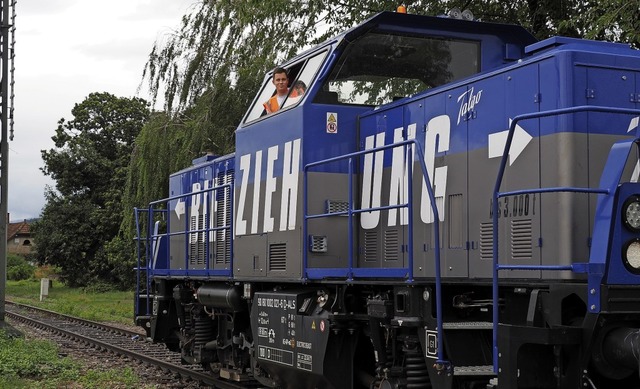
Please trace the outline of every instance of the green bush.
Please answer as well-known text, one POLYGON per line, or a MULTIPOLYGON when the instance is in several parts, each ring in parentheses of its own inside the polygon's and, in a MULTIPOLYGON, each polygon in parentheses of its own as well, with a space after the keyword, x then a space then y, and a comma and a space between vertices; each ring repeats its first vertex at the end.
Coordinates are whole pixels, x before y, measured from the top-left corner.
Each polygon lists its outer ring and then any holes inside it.
POLYGON ((29 279, 33 277, 35 273, 35 268, 31 265, 25 263, 17 266, 7 267, 7 279, 15 281, 25 280, 29 279))
POLYGON ((35 267, 28 263, 24 257, 18 255, 12 254, 7 254, 7 279, 17 281, 22 280, 29 279, 33 277, 35 272, 35 267))
POLYGON ((8 253, 7 256, 7 268, 8 268, 21 265, 28 264, 27 260, 23 257, 19 255, 8 253))

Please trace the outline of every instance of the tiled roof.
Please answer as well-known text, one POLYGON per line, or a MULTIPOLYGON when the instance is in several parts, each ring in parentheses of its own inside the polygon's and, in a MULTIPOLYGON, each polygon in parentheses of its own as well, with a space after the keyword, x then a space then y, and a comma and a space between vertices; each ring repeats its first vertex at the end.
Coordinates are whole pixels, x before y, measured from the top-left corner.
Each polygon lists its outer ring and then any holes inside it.
POLYGON ((30 227, 29 223, 25 220, 25 221, 14 223, 9 223, 7 231, 7 239, 9 240, 14 238, 19 235, 30 235, 30 227))

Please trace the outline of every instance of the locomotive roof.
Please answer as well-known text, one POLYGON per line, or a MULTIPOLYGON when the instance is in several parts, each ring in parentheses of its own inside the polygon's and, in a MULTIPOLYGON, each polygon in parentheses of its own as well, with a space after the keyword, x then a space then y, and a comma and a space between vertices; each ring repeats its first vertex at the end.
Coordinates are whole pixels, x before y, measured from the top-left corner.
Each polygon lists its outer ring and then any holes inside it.
POLYGON ((443 35, 465 34, 492 35, 499 36, 506 41, 523 47, 538 42, 536 38, 522 26, 511 24, 504 24, 456 19, 448 17, 440 17, 412 14, 406 14, 386 11, 376 14, 362 23, 311 49, 303 52, 287 61, 284 66, 295 61, 313 51, 337 41, 351 40, 371 30, 382 31, 400 31, 404 33, 419 32, 423 34, 428 31, 437 36, 439 32, 443 35))
POLYGON ((425 28, 430 30, 446 32, 459 32, 481 34, 489 34, 512 37, 510 39, 525 44, 532 44, 538 40, 521 26, 509 24, 503 24, 474 21, 470 21, 445 17, 439 17, 391 12, 382 12, 372 17, 361 24, 345 32, 344 37, 348 39, 354 35, 359 35, 363 32, 372 29, 384 30, 389 29, 396 30, 401 29, 410 33, 412 29, 423 31, 425 28))

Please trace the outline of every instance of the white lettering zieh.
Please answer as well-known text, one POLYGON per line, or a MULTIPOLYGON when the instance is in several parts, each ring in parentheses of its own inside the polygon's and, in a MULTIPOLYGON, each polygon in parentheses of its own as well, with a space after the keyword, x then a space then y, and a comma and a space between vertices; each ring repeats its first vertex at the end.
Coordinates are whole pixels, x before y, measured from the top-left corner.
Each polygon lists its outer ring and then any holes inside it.
MULTIPOLYGON (((445 152, 449 150, 450 136, 450 120, 448 115, 441 115, 431 119, 426 126, 424 145, 425 152, 424 160, 431 183, 438 208, 439 220, 443 221, 445 204, 448 166, 435 167, 436 154, 445 152)), ((387 152, 392 152, 392 162, 389 189, 389 206, 399 205, 408 203, 409 181, 409 164, 414 164, 415 158, 415 151, 408 156, 404 147, 396 147, 387 152)), ((376 208, 381 206, 384 151, 377 151, 365 155, 364 160, 362 184, 362 209, 376 208)), ((421 189, 420 206, 421 222, 426 223, 433 223, 435 219, 428 192, 426 182, 423 177, 421 189)), ((387 226, 397 226, 399 212, 399 225, 408 225, 408 208, 399 208, 389 209, 387 226)), ((366 229, 372 229, 378 226, 380 219, 380 210, 361 213, 361 228, 366 229)), ((368 150, 385 145, 385 132, 365 137, 365 149, 368 150)), ((403 127, 394 129, 393 144, 405 140, 403 134, 403 127)), ((417 125, 414 123, 407 126, 406 139, 415 139, 417 125)))
POLYGON ((457 102, 461 103, 459 109, 459 113, 457 121, 457 124, 460 124, 460 120, 464 117, 466 117, 468 113, 472 111, 475 105, 479 103, 481 99, 482 90, 478 91, 478 93, 474 95, 474 87, 470 87, 472 88, 463 93, 458 97, 457 102))
POLYGON ((205 229, 205 224, 208 218, 209 223, 208 227, 210 230, 208 236, 209 241, 213 242, 218 239, 225 240, 227 233, 225 229, 221 229, 216 232, 215 228, 225 226, 224 222, 218 226, 218 220, 226 220, 229 209, 228 205, 230 200, 225 194, 229 192, 227 188, 219 188, 212 191, 207 190, 227 183, 231 179, 226 176, 223 183, 217 178, 192 183, 191 190, 191 202, 189 206, 189 230, 199 232, 189 234, 189 243, 196 244, 201 239, 205 239, 207 236, 205 229), (218 193, 222 193, 219 197, 218 193), (221 206, 218 205, 222 202, 221 206))
POLYGON ((253 154, 246 154, 241 156, 239 166, 242 176, 240 180, 238 202, 236 215, 235 234, 241 235, 273 232, 276 224, 275 216, 279 216, 278 231, 294 230, 296 226, 296 218, 300 164, 300 139, 287 142, 283 145, 275 145, 265 150, 258 150, 253 154), (250 201, 250 231, 248 231, 245 210, 247 203, 247 192, 250 179, 252 177, 253 191, 250 201), (272 204, 278 200, 273 198, 278 186, 278 181, 281 181, 280 215, 272 215, 272 204), (263 164, 267 168, 263 178, 263 164), (259 219, 262 213, 262 226, 260 226, 259 219), (282 171, 276 171, 278 166, 282 166, 282 171), (261 199, 263 195, 264 201, 261 209, 261 199), (263 160, 265 153, 267 157, 263 160))

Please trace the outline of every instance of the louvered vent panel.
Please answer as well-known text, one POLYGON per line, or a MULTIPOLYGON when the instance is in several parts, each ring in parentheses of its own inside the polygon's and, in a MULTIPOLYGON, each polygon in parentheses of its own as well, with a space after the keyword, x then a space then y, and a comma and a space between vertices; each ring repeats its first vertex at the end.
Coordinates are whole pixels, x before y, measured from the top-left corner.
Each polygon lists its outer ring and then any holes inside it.
POLYGON ((269 245, 269 271, 286 271, 286 243, 275 243, 269 245))
MULTIPOLYGON (((230 188, 227 187, 223 189, 215 191, 215 227, 222 227, 229 226, 231 222, 231 209, 230 188)), ((229 239, 229 231, 226 229, 221 229, 214 232, 215 236, 215 263, 219 265, 230 264, 230 249, 231 239, 229 239)), ((215 186, 233 183, 233 169, 217 175, 215 186)))
POLYGON ((385 231, 384 246, 384 256, 385 260, 398 260, 399 241, 398 234, 398 229, 393 230, 389 230, 385 231))
POLYGON ((364 248, 363 252, 364 256, 364 260, 369 262, 376 261, 378 254, 378 236, 377 231, 364 231, 364 248))
POLYGON ((520 260, 527 260, 532 258, 532 223, 530 219, 526 219, 522 220, 511 220, 511 255, 513 259, 520 260))
MULTIPOLYGON (((194 233, 189 233, 189 262, 190 266, 198 265, 202 265, 205 263, 204 252, 204 247, 205 243, 204 240, 205 232, 196 232, 194 233)), ((204 218, 200 217, 192 216, 190 219, 190 229, 191 231, 203 229, 204 227, 204 218)))
POLYGON ((480 240, 479 244, 480 254, 481 259, 492 260, 493 258, 493 227, 492 223, 481 223, 480 228, 480 240))
POLYGON ((318 253, 324 253, 328 251, 328 241, 326 236, 311 235, 309 241, 309 247, 311 252, 318 253))
MULTIPOLYGON (((349 203, 345 201, 327 200, 326 203, 326 213, 333 213, 348 212, 349 207, 349 203)), ((349 216, 346 214, 342 215, 339 216, 349 216)))

